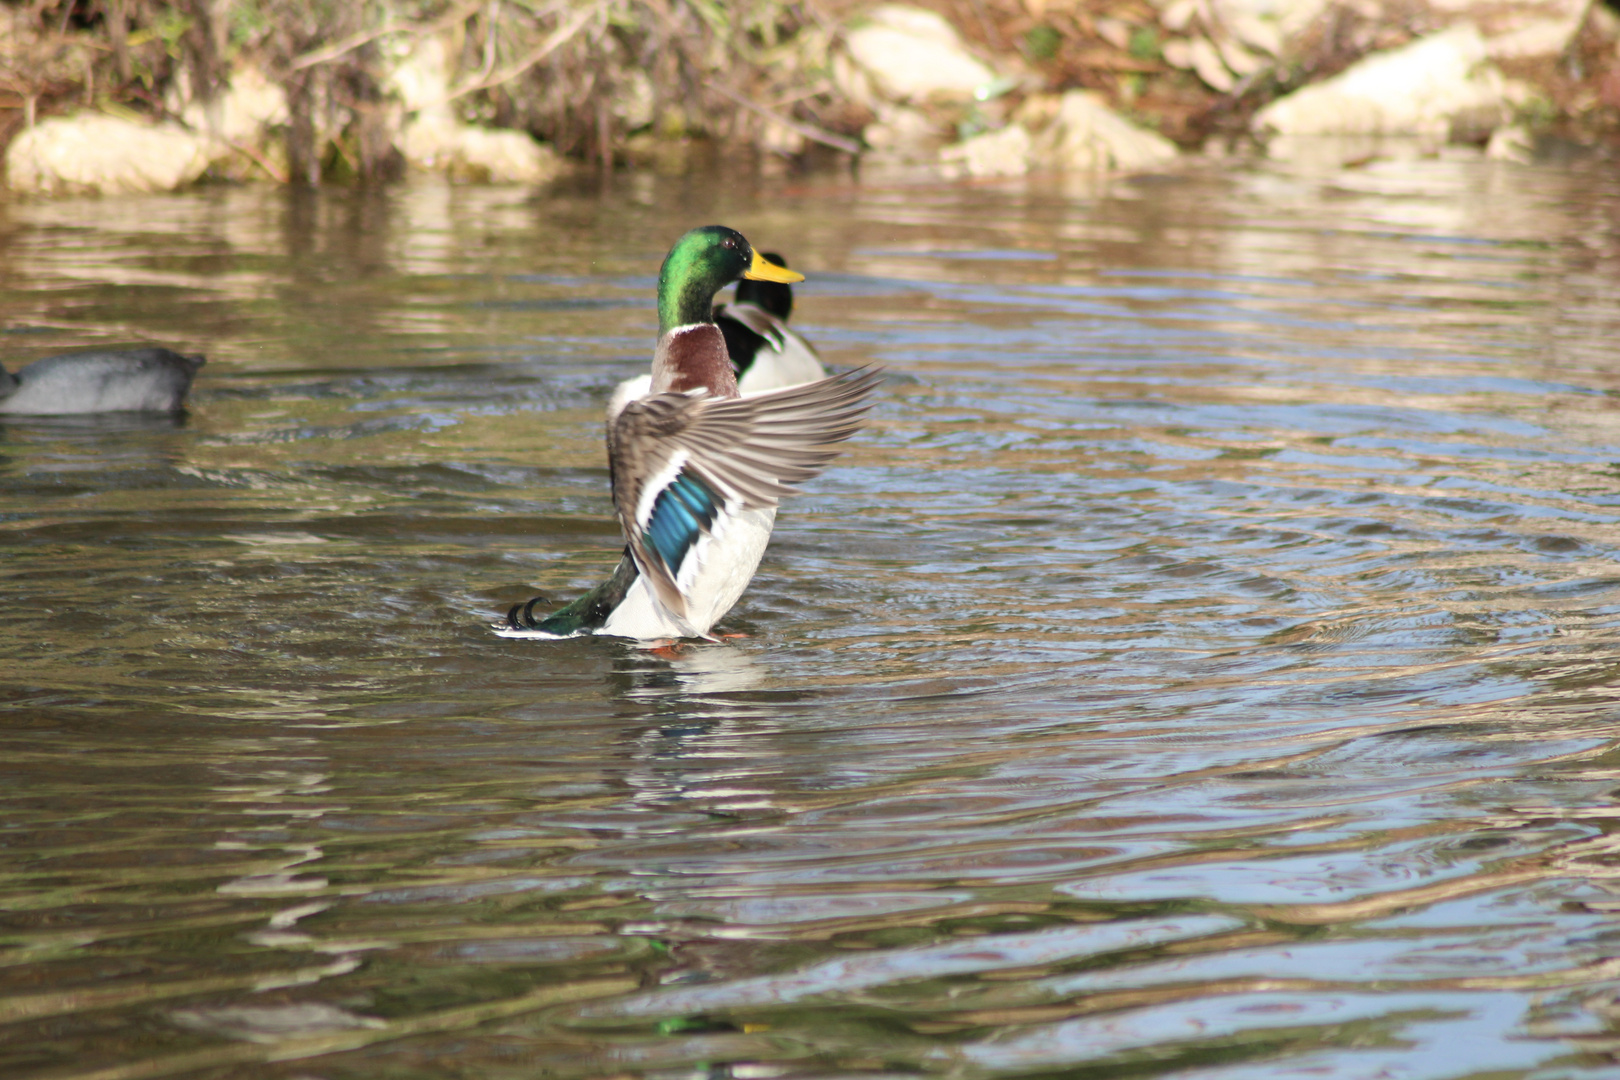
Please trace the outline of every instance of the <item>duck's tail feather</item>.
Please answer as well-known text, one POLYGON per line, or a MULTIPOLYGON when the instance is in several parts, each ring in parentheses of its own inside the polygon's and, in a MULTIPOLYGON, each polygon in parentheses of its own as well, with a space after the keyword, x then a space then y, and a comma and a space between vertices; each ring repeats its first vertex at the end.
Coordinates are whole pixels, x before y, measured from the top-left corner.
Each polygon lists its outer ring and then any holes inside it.
POLYGON ((504 622, 495 624, 494 629, 504 636, 530 636, 567 637, 592 633, 604 626, 613 612, 623 600, 638 576, 638 571, 627 548, 610 578, 571 603, 540 620, 533 616, 532 607, 539 597, 524 604, 514 605, 504 622))

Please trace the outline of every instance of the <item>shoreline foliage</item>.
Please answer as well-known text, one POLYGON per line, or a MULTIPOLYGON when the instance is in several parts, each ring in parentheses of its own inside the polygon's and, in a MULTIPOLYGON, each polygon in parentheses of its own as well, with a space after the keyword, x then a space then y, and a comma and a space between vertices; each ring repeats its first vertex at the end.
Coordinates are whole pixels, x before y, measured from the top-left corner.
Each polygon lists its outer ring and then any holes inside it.
POLYGON ((190 101, 208 102, 228 83, 232 69, 250 63, 283 89, 289 106, 285 135, 287 178, 308 183, 347 173, 363 179, 388 179, 401 167, 392 143, 402 111, 385 86, 391 60, 422 35, 444 35, 454 70, 446 101, 464 121, 526 131, 568 157, 610 163, 623 159, 633 135, 766 144, 765 129, 783 122, 827 143, 851 146, 865 116, 838 103, 824 66, 836 30, 832 16, 807 2, 688 0, 374 0, 363 3, 320 0, 39 0, 27 3, 0 2, 0 147, 37 119, 84 108, 173 120, 190 101))
MULTIPOLYGON (((792 156, 816 147, 856 153, 871 109, 840 94, 830 61, 844 24, 865 5, 848 0, 62 0, 0 0, 0 148, 39 118, 85 108, 173 121, 194 102, 206 107, 244 66, 254 67, 285 93, 288 114, 274 156, 242 147, 265 173, 287 182, 387 181, 404 168, 397 145, 405 110, 387 80, 396 60, 427 34, 449 43, 446 103, 463 122, 529 132, 564 156, 605 167, 647 160, 659 147, 703 141, 792 156)), ((1328 2, 1285 55, 1217 88, 1175 55, 1211 8, 1189 0, 1163 7, 1141 0, 920 0, 953 23, 975 49, 1017 69, 1022 92, 1090 89, 1128 117, 1186 147, 1243 141, 1251 116, 1269 101, 1438 27, 1440 18, 1420 3, 1371 5, 1328 2)), ((1614 134, 1620 102, 1620 69, 1613 34, 1598 3, 1562 57, 1513 74, 1534 82, 1548 96, 1547 118, 1589 139, 1614 134)))

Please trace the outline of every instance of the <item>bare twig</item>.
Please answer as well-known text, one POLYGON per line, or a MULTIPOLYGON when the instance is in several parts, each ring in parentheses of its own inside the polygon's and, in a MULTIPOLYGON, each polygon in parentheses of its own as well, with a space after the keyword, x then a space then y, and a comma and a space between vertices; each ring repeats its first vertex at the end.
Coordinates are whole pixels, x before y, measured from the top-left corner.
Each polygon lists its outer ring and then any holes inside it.
POLYGON ((716 82, 709 82, 707 86, 737 104, 784 126, 810 140, 853 155, 860 154, 860 145, 854 141, 816 126, 793 119, 749 100, 716 82))
POLYGON ((990 17, 982 0, 971 0, 971 6, 989 45, 997 51, 1004 51, 1006 46, 995 24, 990 17))
POLYGON ((372 30, 359 32, 323 48, 296 58, 286 68, 288 74, 334 60, 377 39, 393 33, 428 34, 466 18, 482 5, 483 0, 470 0, 432 22, 419 26, 399 23, 391 19, 382 26, 372 30))
POLYGON ((814 85, 797 91, 777 99, 766 107, 771 109, 780 110, 803 100, 815 97, 828 92, 831 88, 829 83, 825 80, 821 80, 814 85))
POLYGON ((588 21, 603 10, 605 3, 598 3, 587 7, 580 8, 539 46, 517 62, 500 71, 453 90, 445 96, 447 101, 501 84, 523 74, 572 38, 583 28, 588 21))
POLYGON ((497 57, 497 30, 500 12, 500 0, 491 0, 486 31, 483 61, 475 81, 485 78, 493 71, 497 57))
POLYGON ((285 185, 290 183, 290 178, 285 170, 279 168, 259 151, 250 144, 239 140, 222 138, 225 143, 246 156, 267 173, 272 179, 281 184, 285 185))
POLYGON ((293 60, 288 66, 287 71, 291 73, 334 60, 372 41, 395 32, 412 30, 414 28, 399 25, 391 21, 374 30, 359 32, 319 50, 305 54, 293 60))

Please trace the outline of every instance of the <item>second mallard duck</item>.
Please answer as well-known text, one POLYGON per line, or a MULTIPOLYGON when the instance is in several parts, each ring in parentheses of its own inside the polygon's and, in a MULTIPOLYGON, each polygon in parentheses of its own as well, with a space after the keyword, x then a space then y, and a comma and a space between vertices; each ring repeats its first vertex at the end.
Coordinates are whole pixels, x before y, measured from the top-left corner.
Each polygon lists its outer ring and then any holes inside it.
POLYGON ((579 634, 606 634, 645 640, 709 636, 710 629, 735 603, 752 578, 768 541, 780 497, 796 492, 792 485, 817 475, 857 429, 881 374, 869 369, 742 397, 723 333, 712 319, 715 293, 740 278, 790 284, 803 276, 762 258, 740 233, 720 225, 688 231, 673 247, 661 267, 658 291, 660 334, 650 376, 619 386, 608 407, 608 454, 615 509, 628 545, 611 579, 544 619, 531 614, 535 601, 515 606, 497 631, 507 636, 564 637, 579 634))
MULTIPOLYGON (((727 350, 738 376, 739 390, 743 395, 796 385, 826 377, 827 373, 813 346, 787 324, 793 308, 793 292, 790 283, 745 278, 737 283, 733 303, 716 305, 712 314, 726 341, 727 350)), ((763 259, 786 269, 787 260, 775 252, 763 252, 763 259)))

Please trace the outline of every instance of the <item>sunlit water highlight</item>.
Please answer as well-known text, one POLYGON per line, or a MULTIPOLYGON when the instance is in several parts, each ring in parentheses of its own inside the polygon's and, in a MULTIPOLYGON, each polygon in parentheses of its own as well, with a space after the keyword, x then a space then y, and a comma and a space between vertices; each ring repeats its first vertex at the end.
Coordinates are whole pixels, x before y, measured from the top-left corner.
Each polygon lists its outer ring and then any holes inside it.
POLYGON ((0 205, 0 348, 8 365, 73 346, 145 339, 209 353, 189 419, 3 420, 0 443, 0 1075, 38 1077, 829 1077, 833 1076, 1612 1077, 1620 1044, 1617 680, 1620 676, 1620 184, 1596 169, 1431 160, 1314 177, 1261 169, 1086 186, 627 181, 603 194, 418 186, 377 195, 212 189, 183 197, 0 205), (563 599, 599 580, 617 556, 599 424, 608 390, 649 360, 655 268, 673 235, 722 220, 807 270, 796 319, 835 367, 878 361, 891 371, 871 424, 834 468, 785 509, 757 580, 724 626, 747 637, 664 657, 608 640, 506 641, 488 620, 537 589, 563 599))

